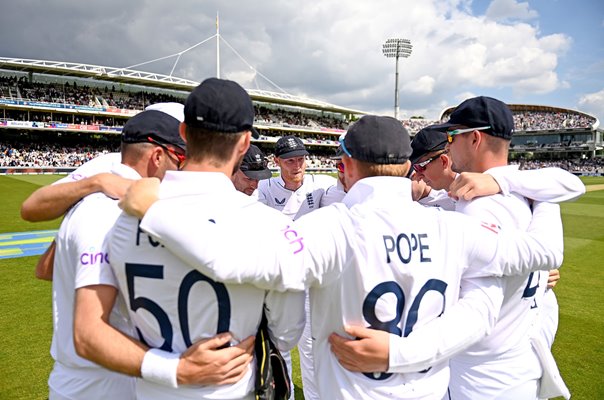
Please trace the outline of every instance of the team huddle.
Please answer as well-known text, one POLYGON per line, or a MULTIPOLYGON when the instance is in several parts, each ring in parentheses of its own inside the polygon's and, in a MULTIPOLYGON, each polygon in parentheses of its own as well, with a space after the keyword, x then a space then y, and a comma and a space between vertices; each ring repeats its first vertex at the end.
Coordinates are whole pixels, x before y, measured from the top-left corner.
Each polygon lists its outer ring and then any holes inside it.
POLYGON ((554 293, 563 254, 562 224, 557 203, 581 196, 586 189, 578 178, 562 170, 519 171, 506 163, 513 130, 512 113, 502 101, 478 96, 460 103, 446 123, 422 129, 412 140, 399 120, 367 114, 355 122, 341 138, 336 158, 339 178, 305 173, 306 148, 299 138, 288 135, 277 140, 274 157, 281 174, 272 178, 264 153, 250 142, 255 137, 253 103, 244 89, 232 81, 210 78, 193 90, 184 104, 158 103, 133 117, 123 127, 121 153, 97 157, 54 185, 38 189, 22 205, 22 216, 33 221, 65 216, 55 242, 38 262, 37 277, 53 280, 53 335, 51 353, 55 363, 49 378, 49 399, 255 399, 254 339, 264 315, 273 342, 292 368, 289 350, 298 345, 305 399, 537 399, 569 395, 550 350, 557 330, 558 307, 554 293))

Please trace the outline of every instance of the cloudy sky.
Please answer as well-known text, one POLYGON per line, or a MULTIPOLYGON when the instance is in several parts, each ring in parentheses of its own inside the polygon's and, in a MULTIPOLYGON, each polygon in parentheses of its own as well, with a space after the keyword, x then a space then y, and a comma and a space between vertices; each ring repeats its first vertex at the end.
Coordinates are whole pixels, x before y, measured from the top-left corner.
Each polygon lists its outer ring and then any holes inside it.
MULTIPOLYGON (((116 67, 126 67, 180 52, 216 34, 216 12, 220 15, 222 77, 238 81, 245 87, 287 92, 371 112, 393 115, 395 61, 382 56, 382 45, 386 39, 396 37, 411 39, 413 46, 411 58, 400 60, 400 117, 421 116, 436 119, 442 109, 475 95, 489 95, 510 103, 541 104, 578 109, 604 119, 604 2, 600 0, 397 0, 349 1, 267 0, 260 2, 241 0, 131 0, 125 1, 9 0, 2 3, 0 15, 0 56, 86 63, 116 67)), ((212 39, 181 55, 172 75, 199 81, 216 74, 216 43, 212 39)), ((177 58, 172 58, 136 67, 141 70, 170 74, 177 58)))

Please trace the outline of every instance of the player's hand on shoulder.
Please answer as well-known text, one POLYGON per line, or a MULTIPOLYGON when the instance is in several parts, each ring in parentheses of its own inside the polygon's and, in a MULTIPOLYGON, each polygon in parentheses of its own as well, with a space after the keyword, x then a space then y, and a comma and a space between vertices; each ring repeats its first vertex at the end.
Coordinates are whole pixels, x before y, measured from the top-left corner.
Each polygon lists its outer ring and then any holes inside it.
POLYGON ((104 193, 107 196, 114 199, 119 199, 123 198, 126 192, 129 187, 134 181, 131 179, 124 178, 114 174, 110 173, 100 173, 92 177, 95 181, 98 186, 100 191, 104 193))
POLYGON ((351 339, 332 333, 329 337, 331 349, 341 365, 348 370, 354 372, 364 372, 368 373, 377 372, 386 372, 389 366, 389 333, 385 331, 355 326, 347 326, 345 330, 347 334, 358 339, 351 339))
POLYGON ((151 177, 153 178, 143 178, 132 183, 128 189, 125 195, 119 203, 120 208, 129 214, 141 218, 143 217, 152 204, 156 202, 159 196, 159 188, 160 182, 158 178, 151 177))
POLYGON ((238 381, 247 373, 249 364, 253 359, 253 354, 255 337, 251 336, 234 346, 226 347, 232 339, 231 333, 221 333, 212 338, 200 340, 187 349, 181 356, 178 367, 177 374, 178 384, 220 385, 232 384, 238 381))
POLYGON ((457 200, 464 200, 469 201, 477 197, 491 195, 499 193, 502 190, 496 180, 490 174, 463 172, 454 180, 449 189, 449 196, 457 200))

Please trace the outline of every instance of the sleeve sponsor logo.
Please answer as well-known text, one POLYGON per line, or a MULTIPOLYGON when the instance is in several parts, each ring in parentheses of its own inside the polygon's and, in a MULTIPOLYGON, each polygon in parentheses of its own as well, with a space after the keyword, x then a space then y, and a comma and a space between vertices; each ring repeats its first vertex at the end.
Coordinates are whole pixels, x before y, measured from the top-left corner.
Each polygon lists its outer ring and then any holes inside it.
POLYGON ((296 254, 302 251, 304 248, 303 238, 298 236, 298 233, 288 225, 285 229, 282 230, 284 237, 295 250, 292 254, 296 254))
MULTIPOLYGON (((79 260, 82 265, 100 265, 104 263, 109 264, 109 258, 108 253, 104 252, 96 252, 92 251, 90 252, 85 252, 80 254, 79 260)), ((90 249, 93 250, 95 249, 90 249)))

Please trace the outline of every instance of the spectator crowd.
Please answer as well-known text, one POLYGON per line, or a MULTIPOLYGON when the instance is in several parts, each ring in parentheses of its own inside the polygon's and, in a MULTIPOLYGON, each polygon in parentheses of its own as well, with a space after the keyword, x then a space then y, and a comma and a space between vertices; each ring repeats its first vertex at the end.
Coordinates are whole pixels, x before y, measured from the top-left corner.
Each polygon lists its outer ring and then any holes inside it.
MULTIPOLYGON (((66 81, 61 83, 41 82, 32 82, 25 76, 0 76, 0 98, 100 108, 113 107, 125 110, 143 110, 147 105, 159 102, 184 102, 187 94, 170 91, 160 91, 152 92, 104 86, 88 86, 80 81, 66 81)), ((256 123, 261 135, 260 146, 268 153, 270 168, 276 168, 271 151, 272 144, 277 138, 294 133, 312 146, 313 152, 307 160, 309 168, 330 169, 336 167, 330 156, 338 142, 338 137, 347 130, 351 122, 342 114, 255 103, 256 123)), ((67 144, 52 142, 53 135, 37 135, 35 140, 21 139, 10 141, 0 135, 0 167, 76 167, 102 153, 119 149, 111 139, 99 140, 89 140, 79 134, 80 141, 67 144)), ((58 124, 76 124, 75 130, 88 130, 83 125, 96 125, 120 129, 127 120, 128 115, 101 115, 39 110, 28 110, 7 108, 2 111, 1 125, 7 121, 24 121, 36 123, 38 127, 55 129, 58 124)), ((572 128, 590 128, 596 120, 578 113, 531 111, 515 111, 514 116, 516 131, 533 131, 572 128)), ((521 169, 538 168, 544 165, 555 165, 574 172, 602 172, 601 160, 582 160, 558 161, 520 161, 521 169)), ((413 135, 423 128, 441 121, 413 117, 401 121, 408 131, 413 135)), ((555 143, 541 146, 554 147, 565 147, 555 143)), ((528 145, 516 144, 518 151, 528 145)))
MULTIPOLYGON (((104 153, 119 151, 119 144, 97 143, 76 144, 72 143, 67 144, 22 142, 14 141, 0 142, 0 167, 77 167, 89 160, 104 153)), ((595 158, 593 159, 539 160, 527 160, 523 159, 511 161, 510 164, 519 165, 519 169, 536 169, 548 167, 558 167, 572 172, 604 174, 604 158, 595 158)), ((307 165, 309 169, 324 169, 331 170, 335 169, 335 161, 330 158, 335 152, 333 148, 329 147, 307 156, 307 165)), ((269 169, 278 169, 271 148, 262 149, 267 155, 269 169)))
POLYGON ((0 167, 77 167, 94 158, 108 151, 106 150, 94 149, 83 145, 71 147, 64 147, 57 145, 50 145, 28 144, 21 147, 16 147, 0 143, 0 167))

